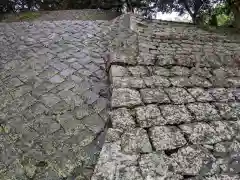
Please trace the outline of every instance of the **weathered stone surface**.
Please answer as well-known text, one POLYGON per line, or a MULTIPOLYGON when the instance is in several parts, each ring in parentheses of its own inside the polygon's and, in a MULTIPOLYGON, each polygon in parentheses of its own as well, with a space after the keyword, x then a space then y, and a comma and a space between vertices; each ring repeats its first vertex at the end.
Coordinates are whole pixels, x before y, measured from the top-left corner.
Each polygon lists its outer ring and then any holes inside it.
POLYGON ((127 129, 131 129, 135 127, 135 122, 132 116, 131 115, 130 110, 129 110, 125 108, 118 108, 120 109, 113 110, 110 114, 111 121, 112 123, 112 127, 114 128, 126 130, 127 129))
POLYGON ((0 179, 14 179, 23 180, 31 179, 36 180, 49 179, 53 180, 66 179, 78 179, 83 176, 90 180, 91 174, 88 169, 92 169, 96 161, 101 145, 97 140, 98 136, 105 126, 106 121, 99 116, 107 116, 107 99, 102 96, 101 92, 108 90, 108 86, 105 76, 106 72, 103 68, 104 61, 102 55, 106 50, 106 39, 111 38, 104 36, 104 27, 109 27, 109 23, 96 21, 95 22, 81 21, 35 21, 37 22, 5 23, 1 23, 0 28, 2 40, 4 41, 0 48, 1 55, 0 66, 0 99, 1 103, 0 108, 0 137, 1 141, 0 164, 0 179), (8 146, 2 138, 2 135, 11 138, 8 146), (105 99, 105 103, 101 101, 101 107, 99 106, 99 99, 105 99), (81 171, 77 170, 81 165, 81 171))
POLYGON ((173 67, 172 67, 170 71, 171 71, 171 74, 181 76, 188 76, 190 74, 190 70, 188 68, 180 66, 175 66, 173 67))
POLYGON ((114 65, 112 65, 110 69, 110 73, 109 71, 111 77, 113 78, 114 77, 120 77, 129 76, 131 75, 129 71, 126 67, 114 65))
POLYGON ((209 152, 205 149, 200 146, 189 146, 181 148, 180 148, 177 153, 172 154, 171 156, 173 160, 172 164, 174 171, 180 174, 185 175, 198 175, 200 172, 205 163, 213 159, 213 158, 209 152))
POLYGON ((162 105, 161 104, 160 109, 164 118, 166 119, 165 124, 175 124, 186 123, 190 122, 194 120, 190 113, 184 105, 162 105))
POLYGON ((238 180, 240 177, 239 175, 234 175, 220 174, 221 175, 216 175, 208 177, 205 177, 204 180, 238 180))
POLYGON ((151 88, 160 87, 168 87, 170 86, 170 82, 169 81, 166 77, 162 76, 149 76, 151 77, 147 77, 143 78, 144 81, 147 87, 151 88))
POLYGON ((148 106, 139 107, 134 110, 136 110, 137 122, 139 123, 140 127, 145 128, 158 125, 162 125, 166 124, 166 120, 162 117, 161 113, 157 106, 158 105, 146 105, 148 106))
POLYGON ((213 88, 215 89, 210 89, 209 92, 217 101, 223 102, 234 101, 235 99, 233 93, 227 89, 223 88, 213 88))
POLYGON ((176 104, 181 104, 193 102, 195 101, 193 97, 183 88, 168 88, 164 90, 168 93, 170 99, 176 104))
POLYGON ((226 119, 229 120, 239 120, 240 111, 240 107, 239 103, 228 103, 230 104, 224 103, 216 103, 214 104, 218 109, 219 111, 221 116, 226 119))
POLYGON ((105 138, 105 142, 115 142, 120 140, 121 136, 121 134, 124 132, 122 130, 118 129, 109 128, 108 130, 105 138))
POLYGON ((170 74, 170 70, 166 68, 162 67, 154 67, 153 72, 154 75, 163 76, 169 76, 170 74))
POLYGON ((222 141, 231 139, 233 136, 233 132, 223 123, 219 121, 216 121, 216 122, 208 124, 199 122, 200 123, 196 123, 181 125, 179 126, 180 128, 183 132, 187 136, 189 141, 194 144, 214 144, 219 142, 222 141))
POLYGON ((137 164, 137 160, 139 157, 139 156, 135 154, 129 155, 122 152, 121 151, 120 141, 116 141, 118 142, 110 143, 106 143, 104 144, 97 164, 94 171, 94 175, 92 176, 92 180, 97 180, 100 178, 108 179, 110 180, 119 175, 121 171, 121 169, 127 167, 132 166, 136 166, 137 164))
POLYGON ((136 57, 133 55, 135 55, 134 52, 127 53, 123 52, 119 53, 119 52, 115 53, 111 53, 109 61, 110 60, 109 64, 110 63, 122 63, 130 65, 136 65, 137 63, 136 57))
POLYGON ((234 88, 236 89, 231 89, 235 97, 239 102, 240 99, 240 89, 238 88, 234 88))
POLYGON ((208 121, 221 120, 221 118, 217 111, 215 107, 208 103, 195 103, 191 104, 187 105, 187 106, 191 112, 195 115, 197 120, 200 121, 208 121))
POLYGON ((226 156, 227 153, 232 152, 239 152, 240 150, 240 143, 236 140, 232 140, 234 141, 227 141, 216 143, 214 146, 214 155, 217 156, 226 156))
POLYGON ((155 126, 157 127, 150 128, 150 137, 153 143, 153 145, 156 149, 157 151, 164 150, 168 150, 175 149, 184 145, 187 143, 183 135, 179 129, 175 127, 169 126, 155 126))
POLYGON ((143 66, 137 66, 133 67, 130 67, 128 68, 132 75, 138 77, 140 77, 147 76, 149 73, 147 68, 143 66))
POLYGON ((166 156, 164 152, 161 151, 159 152, 147 154, 144 154, 140 156, 140 160, 139 163, 142 174, 142 176, 146 179, 159 179, 163 178, 168 179, 172 179, 179 180, 183 178, 181 175, 173 173, 169 169, 171 165, 171 159, 167 156, 166 156))
POLYGON ((140 92, 143 99, 143 102, 146 103, 169 103, 170 101, 167 95, 162 89, 158 88, 159 89, 141 89, 140 92))
POLYGON ((90 114, 92 115, 88 116, 85 117, 81 120, 83 124, 96 134, 101 133, 99 132, 103 131, 105 123, 104 119, 98 114, 97 113, 93 113, 95 114, 90 114))
POLYGON ((113 88, 144 88, 146 87, 145 83, 143 79, 138 77, 113 77, 112 80, 112 84, 113 88))
POLYGON ((191 87, 193 86, 191 80, 187 77, 181 76, 183 77, 179 76, 175 76, 177 77, 173 77, 169 78, 170 81, 173 86, 180 87, 191 87))
POLYGON ((197 101, 202 102, 214 101, 214 100, 211 94, 207 91, 202 88, 189 88, 188 90, 190 93, 197 101))
POLYGON ((191 82, 192 85, 200 87, 210 87, 213 85, 205 78, 194 75, 189 78, 191 82))
POLYGON ((147 153, 152 152, 152 147, 150 143, 149 138, 147 134, 146 130, 145 130, 141 128, 136 128, 129 131, 123 133, 121 137, 121 147, 123 152, 128 153, 147 153))
POLYGON ((114 107, 122 107, 124 106, 129 107, 137 105, 140 105, 142 103, 141 100, 140 95, 138 91, 126 88, 120 88, 118 89, 113 89, 112 96, 111 106, 114 107))

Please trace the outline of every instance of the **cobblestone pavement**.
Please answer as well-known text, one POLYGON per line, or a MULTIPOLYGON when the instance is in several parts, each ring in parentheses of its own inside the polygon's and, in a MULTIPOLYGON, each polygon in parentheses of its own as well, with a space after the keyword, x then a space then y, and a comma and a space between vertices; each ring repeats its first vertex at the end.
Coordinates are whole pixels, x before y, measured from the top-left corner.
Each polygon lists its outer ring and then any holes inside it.
POLYGON ((103 55, 107 49, 108 40, 106 34, 109 29, 109 23, 102 21, 60 21, 50 22, 45 21, 30 23, 0 23, 0 131, 0 180, 57 180, 64 179, 71 180, 90 179, 95 164, 104 138, 104 131, 108 118, 107 114, 108 98, 108 86, 103 55))
POLYGON ((108 130, 103 148, 93 176, 92 180, 194 180, 240 180, 240 174, 240 71, 239 67, 240 57, 240 41, 236 40, 229 41, 227 37, 209 33, 190 25, 184 24, 155 21, 149 22, 137 17, 132 16, 130 25, 133 32, 127 32, 126 28, 122 28, 118 38, 123 41, 108 57, 110 68, 109 72, 112 89, 111 109, 110 117, 112 126, 108 130), (127 33, 129 38, 125 38, 127 33))

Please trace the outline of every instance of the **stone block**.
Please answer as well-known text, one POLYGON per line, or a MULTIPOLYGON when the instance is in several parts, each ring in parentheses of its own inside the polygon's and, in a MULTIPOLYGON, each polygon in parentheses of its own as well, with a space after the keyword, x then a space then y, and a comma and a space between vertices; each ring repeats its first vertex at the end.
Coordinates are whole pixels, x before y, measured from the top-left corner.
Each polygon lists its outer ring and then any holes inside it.
POLYGON ((165 150, 169 150, 178 148, 184 146, 187 142, 184 137, 180 130, 178 128, 171 126, 156 126, 152 128, 150 128, 150 137, 153 143, 154 149, 155 147, 157 151, 165 150))
POLYGON ((113 89, 112 96, 111 106, 114 108, 119 107, 131 107, 136 105, 140 105, 142 102, 140 97, 140 93, 138 91, 126 88, 121 88, 117 89, 113 89))
POLYGON ((148 88, 150 89, 141 89, 140 92, 143 99, 143 102, 148 104, 151 103, 160 103, 158 104, 165 103, 170 103, 170 101, 167 95, 163 90, 159 88, 152 89, 148 88))

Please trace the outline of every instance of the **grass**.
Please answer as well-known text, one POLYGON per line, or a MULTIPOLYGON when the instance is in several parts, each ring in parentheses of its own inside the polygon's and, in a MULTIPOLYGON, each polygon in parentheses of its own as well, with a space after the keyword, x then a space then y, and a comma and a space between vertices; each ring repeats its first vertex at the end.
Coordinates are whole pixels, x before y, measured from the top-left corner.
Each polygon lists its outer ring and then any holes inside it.
POLYGON ((26 12, 22 12, 18 14, 9 14, 5 16, 2 18, 2 22, 9 22, 24 21, 30 21, 36 19, 41 16, 40 12, 35 12, 30 11, 26 12))

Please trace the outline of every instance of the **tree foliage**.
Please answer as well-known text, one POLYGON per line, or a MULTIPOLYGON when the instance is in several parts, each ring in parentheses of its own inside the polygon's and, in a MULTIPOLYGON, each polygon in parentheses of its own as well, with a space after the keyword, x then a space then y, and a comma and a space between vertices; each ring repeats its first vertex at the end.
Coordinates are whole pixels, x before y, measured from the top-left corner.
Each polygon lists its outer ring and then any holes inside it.
POLYGON ((169 13, 173 12, 178 12, 180 16, 187 13, 191 16, 193 23, 199 23, 203 22, 206 17, 209 19, 210 24, 217 24, 219 17, 216 16, 221 16, 226 19, 232 13, 235 19, 235 22, 240 19, 240 0, 0 0, 0 13, 16 12, 20 11, 37 10, 48 10, 71 9, 97 9, 114 10, 120 12, 124 10, 131 12, 137 12, 147 17, 151 17, 158 12, 169 13), (220 6, 213 6, 217 3, 223 4, 220 6))

